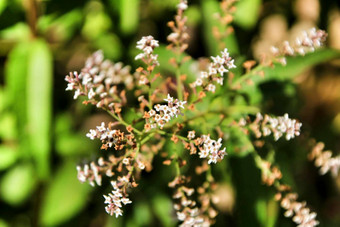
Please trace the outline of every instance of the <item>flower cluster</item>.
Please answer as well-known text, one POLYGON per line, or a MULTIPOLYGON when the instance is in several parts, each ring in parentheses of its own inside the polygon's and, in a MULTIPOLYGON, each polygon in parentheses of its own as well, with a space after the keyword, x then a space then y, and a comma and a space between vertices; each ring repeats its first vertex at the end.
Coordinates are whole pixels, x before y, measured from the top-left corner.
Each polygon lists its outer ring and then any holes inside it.
MULTIPOLYGON (((124 205, 132 203, 132 202, 127 196, 126 192, 119 187, 119 183, 121 182, 117 183, 116 181, 111 181, 111 184, 113 188, 112 192, 107 195, 103 195, 105 199, 105 201, 104 203, 108 205, 105 208, 106 212, 112 216, 115 214, 116 218, 119 216, 121 216, 123 212, 120 208, 124 205)), ((128 183, 128 181, 124 181, 124 183, 128 183)))
POLYGON ((158 104, 154 106, 154 109, 152 109, 147 112, 145 112, 144 117, 146 120, 145 128, 148 132, 151 128, 152 129, 157 127, 157 125, 162 129, 167 122, 168 122, 173 118, 177 117, 181 112, 180 108, 184 109, 184 105, 187 101, 181 101, 177 99, 174 100, 173 97, 172 97, 168 94, 166 99, 164 99, 169 104, 165 105, 162 105, 158 104))
POLYGON ((337 176, 340 168, 340 155, 335 157, 332 157, 332 152, 330 151, 323 151, 324 147, 324 143, 318 142, 313 149, 309 154, 308 158, 311 160, 315 160, 315 166, 320 167, 320 174, 324 175, 325 174, 330 170, 332 174, 335 178, 337 176))
POLYGON ((90 103, 97 106, 99 108, 113 106, 118 103, 126 103, 125 91, 119 91, 118 85, 123 84, 129 89, 133 88, 134 77, 130 73, 130 66, 125 66, 121 63, 114 63, 108 60, 104 61, 104 57, 102 51, 98 51, 86 60, 85 67, 81 71, 81 73, 75 72, 71 73, 64 78, 68 83, 66 90, 75 90, 74 99, 76 99, 80 96, 87 96, 90 103))
MULTIPOLYGON (((194 140, 194 142, 196 146, 198 146, 199 151, 198 154, 200 158, 209 158, 208 163, 209 164, 213 163, 217 164, 217 161, 221 161, 227 153, 225 152, 226 148, 221 149, 222 145, 222 138, 219 138, 217 141, 210 138, 210 135, 202 135, 202 136, 195 139, 195 132, 190 130, 187 137, 191 140, 194 140)), ((193 144, 187 144, 187 149, 193 150, 194 147, 193 144)), ((192 154, 196 153, 196 149, 195 151, 191 152, 192 154)))
POLYGON ((224 49, 226 44, 224 39, 234 31, 233 27, 230 25, 233 20, 233 15, 236 11, 235 2, 237 2, 237 0, 222 0, 220 3, 221 12, 214 15, 220 24, 222 26, 214 26, 212 32, 213 35, 218 42, 219 44, 220 49, 224 49))
POLYGON ((327 36, 326 32, 322 30, 317 30, 316 28, 312 28, 308 31, 303 31, 302 36, 297 38, 296 37, 295 44, 291 45, 288 41, 284 41, 283 44, 280 48, 274 47, 270 48, 273 54, 276 58, 276 60, 284 65, 286 65, 286 60, 284 56, 288 56, 303 55, 310 52, 314 52, 316 48, 322 46, 325 41, 327 36))
POLYGON ((158 59, 158 55, 153 54, 154 49, 159 46, 159 42, 152 37, 154 36, 148 35, 150 36, 145 36, 141 38, 142 39, 138 41, 137 44, 136 48, 141 50, 144 52, 139 54, 135 57, 135 60, 139 60, 140 59, 142 60, 149 65, 150 64, 155 65, 159 65, 158 59))
POLYGON ((204 227, 206 226, 210 226, 209 220, 206 216, 202 214, 201 210, 197 207, 197 203, 193 200, 189 199, 195 191, 193 188, 189 188, 184 185, 187 180, 184 176, 177 176, 173 181, 169 183, 169 187, 176 188, 173 198, 177 201, 174 205, 174 209, 176 210, 177 219, 182 222, 179 226, 183 227, 200 226, 204 227))
POLYGON ((170 43, 168 47, 169 48, 174 50, 175 51, 183 52, 187 49, 188 45, 187 43, 186 43, 189 38, 189 34, 187 32, 187 27, 186 25, 187 17, 183 15, 184 11, 188 8, 187 1, 188 0, 181 0, 179 4, 177 6, 177 14, 175 17, 175 21, 172 21, 168 22, 168 26, 171 28, 172 32, 168 35, 167 39, 170 43))
POLYGON ((114 145, 115 150, 119 150, 123 149, 123 148, 126 143, 130 143, 131 146, 135 143, 133 134, 129 134, 125 135, 125 133, 118 130, 112 129, 112 123, 110 123, 108 127, 106 127, 104 122, 102 122, 101 125, 96 127, 96 129, 90 129, 89 133, 86 134, 86 136, 93 140, 96 138, 100 139, 102 142, 102 149, 108 149, 106 148, 111 147, 114 145))
POLYGON ((269 186, 273 185, 275 181, 279 180, 282 178, 282 174, 280 170, 275 166, 272 166, 272 164, 270 162, 261 160, 261 162, 262 168, 260 168, 267 171, 262 171, 262 176, 261 174, 262 180, 262 182, 269 186))
POLYGON ((301 202, 298 202, 297 199, 298 195, 295 193, 287 193, 281 200, 281 207, 285 209, 287 211, 283 214, 287 217, 292 217, 292 219, 297 225, 297 227, 313 227, 319 224, 319 222, 315 219, 317 215, 315 212, 310 212, 310 209, 306 207, 306 203, 305 201, 301 202))
POLYGON ((303 124, 294 119, 290 119, 287 113, 283 116, 275 117, 271 117, 268 115, 264 115, 264 117, 258 112, 254 121, 248 124, 246 120, 242 118, 238 124, 243 127, 244 126, 249 125, 250 130, 254 133, 257 138, 264 136, 268 136, 273 133, 274 139, 277 140, 284 135, 287 141, 295 137, 300 135, 300 129, 303 124))
POLYGON ((208 72, 204 71, 202 71, 200 77, 196 79, 192 85, 194 87, 202 87, 206 90, 214 93, 216 88, 216 87, 213 83, 213 82, 217 82, 218 84, 223 85, 223 77, 224 73, 229 72, 229 69, 236 68, 234 64, 234 59, 232 59, 229 55, 227 48, 226 48, 221 52, 222 56, 211 57, 213 61, 209 64, 208 72))
POLYGON ((90 185, 94 187, 96 181, 97 185, 101 185, 102 179, 102 177, 100 173, 100 167, 98 166, 93 162, 91 162, 90 167, 88 164, 84 165, 84 167, 77 166, 77 173, 78 171, 77 177, 80 182, 84 183, 87 181, 88 181, 90 185))
POLYGON ((255 155, 255 159, 256 163, 259 167, 261 169, 263 182, 270 186, 274 186, 278 192, 275 196, 276 200, 280 201, 281 207, 287 211, 283 214, 287 217, 292 217, 292 220, 300 227, 312 227, 318 225, 319 223, 316 219, 316 212, 310 212, 310 209, 306 207, 306 201, 298 202, 297 199, 298 195, 291 192, 291 187, 285 184, 281 184, 280 180, 282 176, 281 172, 278 167, 272 166, 269 162, 262 159, 259 155, 255 155))

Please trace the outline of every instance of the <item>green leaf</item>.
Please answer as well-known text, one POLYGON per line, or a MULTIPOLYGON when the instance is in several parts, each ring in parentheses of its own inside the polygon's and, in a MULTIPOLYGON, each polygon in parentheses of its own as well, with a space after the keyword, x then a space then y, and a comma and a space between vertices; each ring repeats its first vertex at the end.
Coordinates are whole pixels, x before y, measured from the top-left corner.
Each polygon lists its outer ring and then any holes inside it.
POLYGON ((97 38, 101 35, 105 33, 110 29, 112 24, 111 21, 110 17, 106 14, 103 8, 104 7, 100 2, 96 1, 91 1, 88 7, 89 12, 87 12, 85 20, 85 23, 82 29, 82 34, 86 37, 91 40, 93 40, 97 38))
POLYGON ((27 96, 26 88, 27 76, 26 78, 27 72, 29 55, 31 46, 29 42, 25 42, 17 44, 9 54, 5 69, 6 98, 8 103, 15 113, 17 117, 17 123, 19 132, 25 132, 26 116, 26 101, 25 97, 27 96))
POLYGON ((0 138, 4 140, 13 140, 17 139, 18 135, 18 132, 16 126, 16 118, 14 114, 7 112, 6 113, 2 113, 0 116, 0 138))
POLYGON ((1 219, 0 220, 0 227, 9 227, 10 226, 5 220, 1 219))
POLYGON ((254 27, 257 23, 260 11, 260 9, 262 2, 261 0, 241 0, 243 1, 238 1, 236 5, 237 9, 234 15, 234 22, 238 25, 245 29, 249 29, 254 27))
POLYGON ((52 128, 51 124, 52 112, 52 84, 53 74, 52 55, 46 42, 42 40, 37 40, 32 43, 30 56, 28 64, 27 83, 27 122, 29 143, 36 165, 39 178, 46 179, 49 175, 49 159, 51 147, 51 132, 52 128))
POLYGON ((0 36, 2 39, 14 41, 22 41, 24 42, 29 39, 30 35, 30 31, 29 27, 26 23, 20 22, 19 22, 14 25, 5 29, 0 32, 0 36))
POLYGON ((96 49, 102 49, 104 52, 105 57, 109 58, 110 59, 116 60, 120 58, 122 54, 122 45, 120 40, 118 36, 112 33, 107 33, 100 35, 93 43, 96 49))
POLYGON ((2 200, 12 205, 18 205, 25 201, 25 200, 29 198, 34 190, 36 184, 36 180, 34 172, 34 169, 32 165, 28 163, 24 164, 18 165, 11 169, 7 172, 5 174, 1 180, 0 189, 0 193, 2 200))
MULTIPOLYGON (((175 57, 174 53, 166 48, 166 46, 162 45, 159 46, 159 47, 155 49, 155 53, 159 55, 158 59, 161 66, 162 73, 168 73, 166 74, 167 76, 170 71, 174 76, 176 72, 176 68, 173 65, 169 63, 169 59, 173 57, 175 57)), ((188 78, 188 81, 194 81, 197 77, 194 70, 192 66, 197 62, 191 59, 182 64, 181 67, 181 74, 186 74, 188 78)), ((185 52, 182 57, 186 57, 188 56, 185 52)))
POLYGON ((14 147, 7 146, 3 145, 0 145, 0 171, 8 168, 15 163, 18 157, 18 152, 16 148, 14 147))
POLYGON ((128 34, 135 32, 138 27, 139 17, 139 12, 140 0, 120 0, 120 11, 119 9, 120 15, 120 28, 123 33, 128 34))
POLYGON ((6 97, 5 91, 1 86, 0 89, 0 115, 4 110, 7 105, 8 101, 8 99, 6 97))
POLYGON ((135 204, 135 206, 133 208, 134 213, 133 214, 133 219, 137 226, 150 226, 152 218, 150 209, 146 201, 142 201, 135 204))
MULTIPOLYGON (((208 54, 211 56, 215 56, 219 54, 220 54, 221 49, 216 39, 213 35, 213 27, 217 27, 219 31, 222 31, 226 29, 226 28, 222 26, 220 22, 212 16, 216 13, 221 11, 220 10, 219 2, 214 0, 205 0, 201 3, 203 19, 204 34, 203 34, 208 47, 208 54)), ((228 49, 229 53, 234 54, 239 52, 236 38, 234 34, 231 34, 227 36, 227 37, 223 39, 223 41, 228 49)))
POLYGON ((87 203, 87 199, 91 190, 91 186, 87 184, 82 184, 77 181, 77 176, 76 165, 71 161, 69 161, 61 165, 56 174, 49 185, 44 196, 42 203, 40 218, 40 224, 43 226, 54 226, 59 225, 63 223, 68 220, 82 210, 87 203))
POLYGON ((248 91, 253 87, 270 80, 276 80, 280 81, 292 79, 314 65, 331 60, 336 58, 340 58, 340 51, 329 49, 323 49, 303 56, 291 57, 287 57, 287 65, 275 64, 275 67, 266 67, 258 66, 257 69, 259 70, 254 69, 252 73, 239 78, 235 80, 234 85, 241 84, 241 88, 237 91, 249 93, 248 91), (264 77, 257 74, 262 70, 264 71, 264 77), (252 85, 246 82, 250 79, 252 81, 252 85))
POLYGON ((61 42, 65 42, 71 39, 77 31, 82 25, 83 15, 84 15, 80 9, 75 9, 65 14, 64 14, 57 18, 55 14, 49 15, 45 15, 40 17, 38 23, 39 30, 44 32, 44 33, 48 32, 48 36, 49 35, 53 36, 53 39, 61 42))
POLYGON ((155 195, 152 201, 153 209, 157 217, 158 217, 162 224, 162 226, 168 227, 170 226, 174 226, 174 221, 171 217, 172 209, 172 202, 167 196, 158 194, 160 195, 155 195))
POLYGON ((5 8, 6 8, 7 4, 7 0, 0 0, 0 16, 5 8))
POLYGON ((257 218, 260 224, 260 226, 266 226, 267 212, 267 204, 265 199, 261 199, 261 198, 257 200, 255 204, 256 208, 256 212, 257 218))
POLYGON ((67 134, 62 134, 57 137, 56 138, 56 151, 59 155, 64 156, 69 156, 83 154, 89 153, 94 144, 92 141, 86 138, 85 135, 81 134, 82 135, 69 133, 67 134))

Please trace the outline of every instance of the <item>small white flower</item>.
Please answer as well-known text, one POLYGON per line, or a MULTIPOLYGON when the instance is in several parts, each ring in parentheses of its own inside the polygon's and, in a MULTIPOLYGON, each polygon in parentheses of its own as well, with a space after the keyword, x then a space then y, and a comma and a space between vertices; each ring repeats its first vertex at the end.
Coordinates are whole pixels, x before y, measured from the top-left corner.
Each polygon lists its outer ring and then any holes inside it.
POLYGON ((194 139, 195 137, 195 131, 189 131, 188 134, 187 138, 188 136, 188 139, 194 139))
POLYGON ((169 103, 173 103, 173 97, 170 96, 170 94, 168 94, 166 99, 163 100, 166 101, 169 103))
POLYGON ((201 78, 197 78, 195 82, 194 81, 195 86, 202 86, 203 82, 201 78))
POLYGON ((184 11, 185 10, 189 7, 188 6, 186 2, 182 2, 178 4, 177 7, 179 9, 184 11))
POLYGON ((95 139, 97 135, 97 131, 92 129, 90 129, 90 132, 85 135, 90 138, 92 140, 94 140, 95 139))
POLYGON ((88 94, 88 98, 91 99, 94 97, 95 97, 96 93, 94 92, 93 88, 91 88, 88 94))
POLYGON ((67 88, 65 89, 66 91, 69 90, 73 90, 74 89, 74 85, 76 85, 72 82, 71 82, 67 84, 67 88))
POLYGON ((214 93, 216 88, 216 86, 212 84, 210 84, 207 86, 207 90, 214 93))
POLYGON ((208 73, 203 71, 202 70, 201 75, 202 80, 204 78, 208 78, 208 73))
POLYGON ((76 99, 80 96, 80 91, 78 88, 75 92, 75 93, 73 98, 76 99))
POLYGON ((105 123, 103 122, 102 121, 101 126, 97 126, 97 129, 101 132, 107 131, 106 130, 105 123))

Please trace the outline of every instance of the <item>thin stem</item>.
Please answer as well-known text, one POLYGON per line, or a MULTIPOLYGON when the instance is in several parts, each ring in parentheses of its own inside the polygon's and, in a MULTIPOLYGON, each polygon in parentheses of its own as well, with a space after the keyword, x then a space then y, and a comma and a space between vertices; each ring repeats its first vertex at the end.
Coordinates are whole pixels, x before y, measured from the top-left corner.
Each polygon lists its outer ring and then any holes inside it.
POLYGON ((143 145, 144 144, 152 138, 153 138, 156 132, 153 132, 151 133, 142 140, 141 140, 140 144, 143 145))
POLYGON ((110 115, 123 125, 127 127, 129 126, 132 127, 133 131, 137 133, 138 135, 142 135, 143 133, 126 122, 121 118, 119 117, 115 114, 110 111, 107 111, 110 115))
POLYGON ((260 70, 261 70, 266 66, 259 64, 261 65, 258 65, 250 71, 242 76, 238 78, 233 82, 231 86, 232 88, 240 84, 248 79, 252 76, 256 75, 256 73, 260 70))
MULTIPOLYGON (((177 95, 179 100, 183 100, 182 84, 182 82, 180 76, 181 78, 180 66, 180 62, 177 60, 176 78, 177 84, 177 95)), ((179 56, 178 58, 180 57, 178 53, 178 57, 179 56)))
POLYGON ((38 9, 36 0, 29 0, 27 6, 26 11, 26 15, 28 23, 30 28, 31 34, 33 38, 37 37, 37 28, 38 13, 38 9))

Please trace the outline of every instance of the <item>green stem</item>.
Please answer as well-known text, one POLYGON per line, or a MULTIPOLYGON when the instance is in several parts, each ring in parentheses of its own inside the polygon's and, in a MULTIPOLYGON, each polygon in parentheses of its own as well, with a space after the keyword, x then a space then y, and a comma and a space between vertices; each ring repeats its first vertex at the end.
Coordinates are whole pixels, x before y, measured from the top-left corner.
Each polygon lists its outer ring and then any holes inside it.
POLYGON ((156 132, 153 132, 151 133, 142 140, 141 140, 140 144, 143 145, 144 144, 152 138, 154 137, 155 133, 156 132))
POLYGON ((110 115, 123 125, 127 127, 128 126, 132 127, 133 131, 137 133, 138 135, 142 135, 142 132, 132 126, 126 122, 121 118, 119 117, 115 114, 110 111, 107 111, 110 115))
POLYGON ((258 71, 262 70, 265 66, 263 65, 257 65, 256 67, 249 71, 249 72, 238 78, 233 82, 232 83, 231 87, 233 88, 234 87, 240 84, 248 79, 253 76, 257 74, 258 71))
POLYGON ((176 76, 177 86, 177 93, 178 99, 182 101, 183 99, 182 84, 180 76, 181 76, 180 69, 180 63, 177 62, 176 76))

